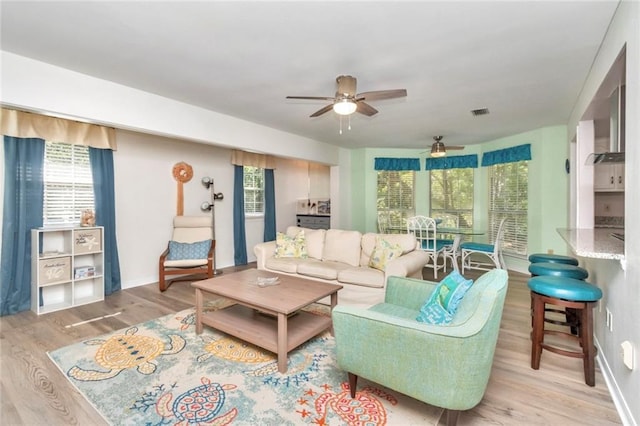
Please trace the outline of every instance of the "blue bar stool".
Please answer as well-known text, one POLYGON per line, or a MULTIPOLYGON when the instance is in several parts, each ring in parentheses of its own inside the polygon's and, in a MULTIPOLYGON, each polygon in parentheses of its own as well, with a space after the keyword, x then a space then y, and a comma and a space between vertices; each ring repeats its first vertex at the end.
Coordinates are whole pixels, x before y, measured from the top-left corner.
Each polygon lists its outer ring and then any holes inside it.
POLYGON ((578 279, 583 280, 588 277, 588 271, 581 267, 568 264, 547 262, 542 262, 538 263, 531 263, 528 269, 532 276, 554 276, 578 279))
POLYGON ((539 370, 542 351, 544 349, 561 355, 583 359, 583 366, 586 385, 595 386, 595 361, 596 349, 593 342, 593 309, 602 296, 602 291, 596 286, 585 281, 571 278, 552 276, 537 276, 529 279, 528 286, 531 291, 533 311, 531 366, 535 370, 539 370), (579 320, 579 324, 577 336, 566 332, 545 329, 545 308, 547 304, 574 310, 579 320), (548 334, 559 336, 577 341, 582 348, 574 351, 558 347, 544 342, 544 337, 548 334))
POLYGON ((529 261, 532 263, 540 263, 544 262, 549 263, 558 263, 571 265, 578 266, 579 263, 578 260, 572 257, 568 256, 554 254, 540 253, 536 253, 529 256, 529 261))

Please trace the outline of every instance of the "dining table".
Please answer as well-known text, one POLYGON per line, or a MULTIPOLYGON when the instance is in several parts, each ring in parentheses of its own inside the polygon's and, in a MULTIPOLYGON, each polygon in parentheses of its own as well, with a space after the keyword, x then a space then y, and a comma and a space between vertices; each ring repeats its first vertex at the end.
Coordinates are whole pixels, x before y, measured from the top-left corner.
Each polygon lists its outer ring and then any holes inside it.
POLYGON ((442 236, 447 235, 452 235, 454 236, 452 245, 451 249, 451 253, 453 253, 455 261, 453 263, 453 268, 459 273, 459 266, 457 260, 458 257, 457 254, 460 248, 460 245, 463 237, 468 236, 476 236, 483 235, 487 232, 483 230, 471 228, 450 227, 438 227, 436 230, 439 239, 442 239, 442 236))

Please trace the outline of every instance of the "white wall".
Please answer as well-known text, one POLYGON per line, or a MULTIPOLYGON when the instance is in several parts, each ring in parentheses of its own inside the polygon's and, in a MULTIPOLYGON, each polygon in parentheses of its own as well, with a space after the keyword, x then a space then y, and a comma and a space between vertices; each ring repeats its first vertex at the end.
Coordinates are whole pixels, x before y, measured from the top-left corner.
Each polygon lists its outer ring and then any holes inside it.
MULTIPOLYGON (((211 215, 199 209, 202 202, 210 200, 210 193, 201 182, 201 177, 208 176, 214 179, 216 192, 224 193, 224 199, 215 203, 216 222, 217 256, 216 267, 222 268, 234 265, 233 224, 233 167, 230 162, 231 151, 225 148, 128 131, 116 132, 119 148, 114 154, 117 234, 123 288, 156 282, 158 278, 158 258, 170 239, 172 218, 176 215, 177 195, 177 184, 172 175, 173 164, 183 161, 192 166, 194 174, 192 180, 183 186, 185 215, 211 215)), ((276 191, 276 230, 281 231, 296 223, 295 210, 295 199, 307 197, 309 164, 305 161, 278 158, 274 176, 276 191)), ((254 261, 253 246, 263 241, 264 219, 260 216, 246 219, 247 255, 249 262, 254 261)), ((325 167, 325 176, 316 175, 316 179, 329 181, 329 169, 325 167)))
MULTIPOLYGON (((597 259, 581 259, 590 274, 589 280, 598 285, 604 292, 600 307, 594 311, 595 333, 599 349, 600 364, 607 379, 614 399, 625 424, 638 424, 640 420, 640 247, 640 222, 634 220, 640 208, 640 180, 637 173, 640 157, 640 2, 623 0, 620 4, 572 114, 568 127, 571 132, 576 127, 622 48, 626 45, 626 131, 625 220, 625 262, 597 259), (620 346, 623 341, 630 341, 634 348, 635 369, 631 370, 624 366, 620 346), (606 327, 605 307, 613 313, 613 330, 606 327)), ((574 137, 570 132, 569 140, 574 137)))

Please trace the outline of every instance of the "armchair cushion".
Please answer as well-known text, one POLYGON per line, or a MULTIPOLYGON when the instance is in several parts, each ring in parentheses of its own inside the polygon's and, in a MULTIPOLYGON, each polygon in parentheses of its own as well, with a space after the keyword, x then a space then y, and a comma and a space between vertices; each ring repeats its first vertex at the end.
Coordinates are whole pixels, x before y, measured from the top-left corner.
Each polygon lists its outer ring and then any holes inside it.
POLYGON ((308 258, 306 247, 305 234, 303 230, 296 235, 292 237, 280 232, 276 233, 276 248, 274 257, 279 258, 308 258))
POLYGON ((421 308, 419 314, 416 318, 417 321, 433 324, 447 324, 451 322, 459 304, 467 291, 474 281, 466 279, 456 271, 453 271, 443 279, 436 287, 433 292, 421 308))
POLYGON ((369 266, 376 269, 384 271, 388 262, 401 256, 403 250, 399 244, 392 244, 382 238, 378 237, 377 240, 376 245, 371 255, 369 266))
POLYGON ((191 243, 185 243, 174 241, 169 241, 169 251, 167 259, 171 261, 176 260, 199 259, 206 259, 211 246, 212 240, 210 239, 191 243))

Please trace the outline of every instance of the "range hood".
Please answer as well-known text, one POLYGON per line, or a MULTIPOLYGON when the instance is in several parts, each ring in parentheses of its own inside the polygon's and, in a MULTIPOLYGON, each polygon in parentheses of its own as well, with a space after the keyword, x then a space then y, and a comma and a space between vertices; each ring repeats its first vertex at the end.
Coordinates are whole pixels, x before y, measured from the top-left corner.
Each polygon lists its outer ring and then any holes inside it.
POLYGON ((625 85, 619 85, 612 93, 610 97, 610 128, 609 151, 605 152, 593 153, 588 156, 586 162, 587 165, 592 165, 604 163, 624 163, 625 161, 625 85))
POLYGON ((586 162, 587 165, 592 165, 604 163, 625 163, 625 152, 605 152, 603 153, 593 153, 588 156, 586 162))

